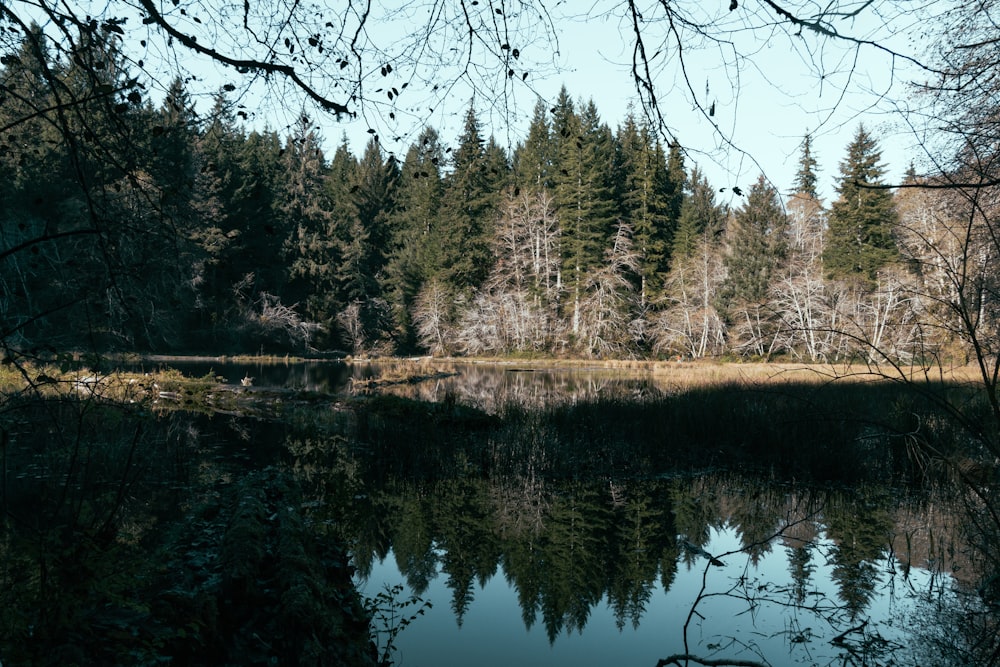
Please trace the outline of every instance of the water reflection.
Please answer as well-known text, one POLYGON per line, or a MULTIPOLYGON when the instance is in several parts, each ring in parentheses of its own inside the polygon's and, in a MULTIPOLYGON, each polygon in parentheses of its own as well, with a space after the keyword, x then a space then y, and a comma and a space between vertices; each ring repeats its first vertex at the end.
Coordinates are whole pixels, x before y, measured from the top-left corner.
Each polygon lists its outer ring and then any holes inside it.
POLYGON ((151 371, 169 366, 191 377, 201 377, 209 374, 223 378, 228 384, 239 384, 244 377, 252 378, 254 386, 292 389, 337 394, 358 392, 364 381, 394 378, 414 378, 419 381, 381 385, 378 392, 429 402, 441 402, 447 397, 492 413, 509 403, 535 407, 614 396, 641 398, 671 390, 667 382, 627 372, 604 369, 541 369, 504 365, 416 360, 353 361, 267 362, 234 362, 220 359, 154 361, 137 364, 129 370, 151 371))
POLYGON ((528 664, 563 664, 552 658, 601 636, 617 647, 611 663, 586 656, 581 664, 652 664, 669 653, 723 654, 734 659, 766 658, 770 664, 826 664, 846 655, 868 655, 871 664, 906 664, 901 653, 909 641, 899 623, 913 596, 946 596, 953 572, 967 565, 957 560, 950 509, 937 500, 900 498, 887 489, 867 488, 854 492, 795 489, 728 474, 695 477, 627 482, 560 482, 533 489, 528 479, 516 485, 469 479, 374 489, 365 506, 372 511, 353 515, 356 566, 369 591, 400 581, 437 606, 431 617, 417 621, 400 640, 401 656, 407 665, 507 664, 528 659, 528 664), (542 630, 551 647, 530 658, 520 648, 484 638, 477 651, 455 658, 451 647, 465 643, 467 619, 481 617, 476 605, 510 610, 515 600, 524 633, 517 641, 532 644, 533 631, 542 630), (632 639, 623 645, 614 634, 632 639))
MULTIPOLYGON (((349 518, 359 576, 371 591, 402 579, 411 591, 437 605, 434 621, 418 621, 400 643, 405 664, 453 664, 450 647, 461 643, 467 619, 477 616, 477 605, 510 608, 516 600, 526 643, 539 628, 553 647, 615 633, 642 634, 647 644, 621 647, 616 664, 651 664, 672 651, 711 655, 726 645, 726 657, 748 659, 765 652, 770 664, 831 660, 854 651, 880 652, 897 660, 907 642, 898 617, 912 594, 945 595, 953 572, 967 565, 956 560, 953 510, 941 500, 901 497, 889 488, 867 487, 850 491, 799 489, 730 474, 630 482, 452 479, 423 484, 394 479, 370 489, 349 518), (647 625, 680 609, 685 612, 650 635, 647 625), (682 642, 686 620, 689 647, 682 642), (830 641, 845 632, 838 645, 830 641)), ((510 664, 518 649, 486 643, 474 657, 475 664, 510 664)))

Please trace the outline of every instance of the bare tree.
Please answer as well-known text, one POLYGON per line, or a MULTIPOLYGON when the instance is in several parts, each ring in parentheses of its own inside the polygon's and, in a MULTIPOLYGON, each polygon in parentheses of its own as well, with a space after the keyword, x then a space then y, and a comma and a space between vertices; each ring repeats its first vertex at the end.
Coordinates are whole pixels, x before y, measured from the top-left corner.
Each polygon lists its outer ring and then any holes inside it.
POLYGON ((550 196, 545 190, 520 192, 508 191, 497 223, 493 243, 494 266, 483 287, 461 315, 457 334, 465 351, 471 354, 548 350, 563 327, 558 315, 559 282, 559 228, 550 196))
POLYGON ((598 356, 617 355, 634 347, 636 326, 634 322, 634 307, 638 302, 638 295, 633 293, 633 277, 639 272, 639 254, 633 249, 631 228, 627 223, 619 222, 610 248, 606 249, 606 264, 591 275, 586 284, 584 296, 581 302, 580 338, 586 342, 585 353, 598 356))
POLYGON ((452 321, 454 302, 454 297, 442 282, 436 280, 432 280, 422 288, 416 299, 414 314, 414 320, 421 345, 433 355, 437 356, 446 354, 452 350, 453 344, 452 321))
POLYGON ((663 310, 655 314, 649 328, 654 344, 654 351, 661 354, 680 355, 695 359, 718 354, 723 351, 725 342, 725 325, 714 305, 714 296, 724 276, 721 255, 717 246, 706 238, 702 238, 692 256, 678 257, 668 276, 666 288, 666 305, 663 310))

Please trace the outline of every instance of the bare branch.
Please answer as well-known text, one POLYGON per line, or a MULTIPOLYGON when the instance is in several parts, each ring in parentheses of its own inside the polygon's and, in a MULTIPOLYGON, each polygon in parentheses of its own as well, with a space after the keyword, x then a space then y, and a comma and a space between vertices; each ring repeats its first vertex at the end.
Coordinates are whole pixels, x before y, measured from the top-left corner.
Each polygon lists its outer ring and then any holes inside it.
POLYGON ((152 0, 138 0, 151 19, 170 36, 178 40, 186 47, 221 63, 241 69, 284 75, 324 109, 332 111, 339 116, 341 114, 354 115, 346 105, 334 101, 321 94, 303 80, 295 68, 288 65, 251 59, 241 59, 228 56, 213 48, 202 45, 194 38, 185 34, 173 26, 158 10, 152 0))

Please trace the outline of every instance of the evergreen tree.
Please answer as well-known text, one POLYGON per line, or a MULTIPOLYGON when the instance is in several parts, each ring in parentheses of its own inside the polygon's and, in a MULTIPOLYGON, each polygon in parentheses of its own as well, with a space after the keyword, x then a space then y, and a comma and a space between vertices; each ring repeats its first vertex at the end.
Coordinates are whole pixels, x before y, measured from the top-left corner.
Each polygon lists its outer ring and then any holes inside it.
POLYGON ((571 323, 573 334, 579 333, 581 300, 589 275, 603 265, 604 251, 611 236, 616 215, 613 184, 614 160, 614 148, 610 128, 601 123, 594 104, 590 102, 580 115, 576 114, 564 88, 557 105, 554 127, 557 131, 558 160, 554 180, 554 196, 561 229, 562 279, 570 295, 571 323))
POLYGON ((547 110, 542 101, 538 100, 534 108, 532 119, 529 125, 527 138, 516 150, 514 156, 514 182, 517 187, 542 189, 551 187, 553 162, 552 149, 554 145, 547 116, 547 110))
POLYGON ((841 174, 837 188, 838 198, 833 204, 829 215, 823 259, 825 270, 830 277, 860 282, 863 286, 871 286, 876 280, 876 272, 899 257, 892 231, 896 225, 897 217, 892 193, 883 187, 884 166, 880 164, 881 156, 877 141, 860 124, 854 138, 848 147, 846 156, 840 165, 841 174))
POLYGON ((53 129, 52 114, 45 112, 55 104, 50 73, 55 66, 42 28, 35 24, 21 37, 17 49, 6 55, 0 66, 0 127, 8 128, 0 136, 0 254, 28 243, 28 252, 8 254, 0 265, 0 330, 12 340, 33 344, 52 331, 47 325, 50 317, 38 317, 42 311, 67 307, 78 299, 72 291, 64 293, 61 288, 66 284, 60 261, 52 245, 43 241, 53 232, 64 230, 71 211, 78 210, 79 192, 72 184, 66 143, 53 129))
POLYGON ((385 271, 384 288, 393 305, 399 346, 405 350, 413 350, 417 343, 417 335, 411 318, 418 294, 425 283, 440 272, 440 247, 439 210, 443 188, 440 167, 443 163, 443 155, 437 132, 429 127, 423 130, 416 142, 409 148, 401 169, 395 207, 390 224, 392 235, 385 271))
POLYGON ((685 190, 687 186, 687 176, 684 161, 683 151, 677 142, 672 142, 669 147, 667 161, 667 177, 666 186, 667 214, 670 221, 670 228, 676 233, 685 197, 685 190))
POLYGON ((817 162, 812 154, 811 145, 811 138, 808 134, 803 138, 802 149, 798 167, 793 185, 793 192, 801 194, 814 199, 818 199, 817 185, 818 179, 816 174, 817 162))
POLYGON ((385 159, 377 138, 371 138, 362 157, 358 162, 347 194, 353 204, 353 215, 338 217, 337 230, 339 264, 336 275, 339 298, 346 308, 337 316, 342 328, 357 351, 387 350, 392 328, 390 309, 382 294, 382 274, 386 264, 390 241, 389 221, 393 213, 399 170, 394 158, 385 159))
POLYGON ((792 192, 787 203, 789 218, 789 232, 788 236, 790 251, 800 260, 811 262, 822 254, 824 228, 824 216, 823 205, 819 198, 816 186, 818 179, 816 174, 817 162, 812 153, 810 136, 806 135, 803 140, 802 149, 792 192))
MULTIPOLYGON (((457 147, 452 153, 452 170, 445 180, 441 214, 441 242, 440 249, 444 281, 460 291, 476 288, 483 283, 491 267, 491 231, 490 219, 493 214, 498 193, 491 190, 497 175, 491 173, 498 165, 488 163, 487 154, 474 108, 470 105, 466 113, 464 128, 457 147)), ((495 162, 495 154, 491 153, 493 159, 489 162, 495 162)))
POLYGON ((151 147, 148 164, 148 169, 159 189, 159 212, 168 224, 182 229, 187 227, 194 216, 193 206, 197 175, 200 167, 196 153, 199 135, 198 120, 191 98, 180 77, 174 77, 161 105, 154 115, 150 141, 151 147))
POLYGON ((698 167, 694 167, 687 185, 687 195, 683 200, 680 211, 677 229, 673 240, 671 257, 675 259, 692 256, 697 248, 702 237, 706 236, 711 240, 721 234, 724 229, 727 214, 725 208, 715 203, 715 191, 698 167))
POLYGON ((298 304, 300 312, 313 322, 331 322, 335 314, 328 299, 334 288, 335 247, 330 233, 332 226, 331 207, 325 196, 324 182, 327 175, 327 166, 321 146, 322 140, 309 117, 303 114, 295 125, 293 134, 287 138, 282 159, 283 171, 277 209, 282 219, 281 225, 287 232, 283 249, 284 261, 288 274, 288 283, 281 295, 286 304, 298 304))
POLYGON ((279 295, 287 277, 282 258, 283 244, 288 235, 286 230, 281 228, 277 201, 280 184, 282 147, 280 139, 275 132, 268 130, 261 132, 255 130, 239 145, 236 162, 235 189, 227 208, 231 213, 230 218, 235 224, 235 245, 232 263, 227 266, 228 274, 224 279, 231 289, 238 283, 245 284, 242 294, 254 299, 261 291, 279 295))
POLYGON ((195 268, 195 283, 197 294, 193 315, 197 318, 191 327, 200 335, 208 336, 213 346, 217 346, 233 324, 230 317, 233 313, 232 286, 238 279, 234 268, 240 264, 239 253, 244 222, 236 217, 235 194, 239 184, 239 153, 246 138, 241 129, 237 127, 231 109, 231 103, 222 91, 215 96, 198 143, 197 150, 202 166, 197 172, 194 211, 201 224, 193 230, 192 238, 199 248, 200 261, 195 268))
POLYGON ((629 113, 617 137, 617 165, 621 218, 630 226, 638 265, 640 305, 645 305, 648 296, 655 293, 661 286, 668 267, 669 250, 673 235, 672 224, 677 220, 670 217, 673 189, 667 169, 666 157, 658 141, 653 141, 647 126, 638 126, 633 115, 629 113))
POLYGON ((398 177, 398 169, 394 160, 386 160, 378 141, 372 137, 368 143, 362 157, 358 162, 350 192, 354 204, 356 217, 348 234, 339 234, 344 251, 345 264, 340 270, 342 296, 345 302, 370 300, 381 296, 378 278, 384 267, 390 240, 390 232, 388 222, 394 206, 395 189, 398 177))
POLYGON ((727 309, 741 303, 760 304, 765 302, 773 276, 786 252, 785 235, 787 220, 776 190, 761 175, 751 187, 743 206, 736 211, 730 228, 729 251, 724 261, 727 273, 721 296, 727 309))

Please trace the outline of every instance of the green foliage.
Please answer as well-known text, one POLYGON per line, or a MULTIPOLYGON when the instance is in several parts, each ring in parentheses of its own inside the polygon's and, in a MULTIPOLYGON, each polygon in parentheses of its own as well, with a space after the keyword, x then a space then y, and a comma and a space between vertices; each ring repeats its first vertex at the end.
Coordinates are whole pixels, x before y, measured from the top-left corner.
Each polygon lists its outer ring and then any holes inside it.
POLYGON ((818 182, 818 178, 816 174, 817 166, 817 161, 812 152, 812 147, 811 136, 807 134, 803 139, 798 169, 795 176, 792 188, 793 193, 807 196, 814 199, 818 198, 817 186, 818 182))
POLYGON ((678 153, 671 150, 672 169, 668 169, 667 159, 659 141, 655 141, 647 124, 639 126, 630 114, 616 137, 619 198, 624 221, 632 227, 634 247, 638 260, 640 281, 639 292, 642 303, 657 296, 664 281, 679 210, 677 194, 683 190, 683 165, 678 153))
POLYGON ((715 202, 715 191, 702 172, 695 166, 686 184, 688 194, 683 200, 680 210, 677 227, 672 243, 671 257, 679 259, 693 256, 701 240, 705 238, 714 243, 724 230, 726 219, 726 210, 715 202))
POLYGON ((491 267, 492 218, 499 200, 500 189, 507 176, 506 165, 498 165, 495 144, 486 145, 480 131, 480 125, 472 105, 466 112, 463 130, 451 155, 452 171, 445 179, 440 220, 440 232, 434 236, 431 252, 441 258, 441 279, 460 293, 482 285, 491 267))
POLYGON ((883 187, 884 170, 877 141, 860 124, 840 166, 840 180, 837 188, 838 198, 831 206, 823 258, 824 267, 828 275, 839 279, 859 281, 864 287, 874 285, 878 271, 898 259, 899 254, 892 232, 897 222, 897 215, 891 191, 883 187))
POLYGON ((777 192, 761 175, 751 187, 744 204, 735 212, 730 230, 729 251, 724 260, 727 273, 720 295, 725 311, 740 303, 762 304, 766 301, 771 284, 785 255, 787 220, 777 192))
POLYGON ((365 598, 364 605, 372 620, 373 636, 379 652, 378 667, 388 667, 393 664, 392 657, 397 649, 396 642, 398 635, 433 606, 431 602, 414 595, 401 600, 403 586, 398 584, 391 587, 387 585, 373 597, 365 598))
MULTIPOLYGON (((553 131, 556 143, 557 159, 554 177, 554 199, 563 235, 562 250, 563 279, 574 294, 573 303, 576 308, 588 276, 603 264, 604 252, 612 235, 615 209, 613 182, 614 149, 610 129, 601 122, 594 103, 590 101, 578 114, 564 88, 557 103, 553 131)), ((579 315, 574 311, 574 333, 579 315)))

